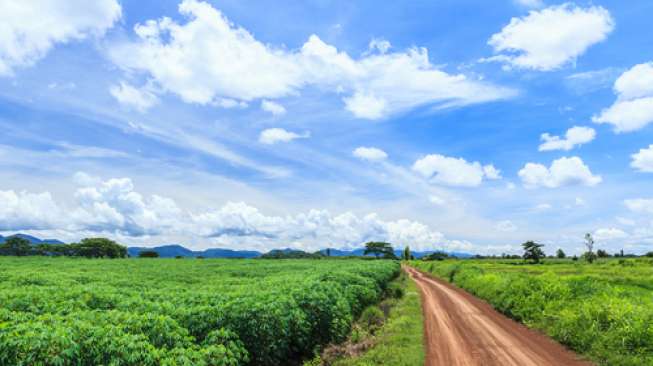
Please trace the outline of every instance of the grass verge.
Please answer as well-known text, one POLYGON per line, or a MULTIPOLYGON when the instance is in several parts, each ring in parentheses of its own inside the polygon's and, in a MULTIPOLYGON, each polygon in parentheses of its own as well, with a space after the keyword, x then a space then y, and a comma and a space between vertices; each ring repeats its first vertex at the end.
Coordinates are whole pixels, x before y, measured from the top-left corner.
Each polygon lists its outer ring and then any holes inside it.
POLYGON ((374 334, 365 334, 369 328, 370 319, 363 314, 359 320, 349 340, 344 346, 352 350, 348 356, 333 360, 321 359, 316 360, 310 365, 357 366, 375 366, 379 365, 396 366, 410 366, 423 365, 425 355, 423 337, 423 320, 420 295, 415 283, 403 273, 396 281, 399 287, 403 289, 403 297, 386 300, 380 305, 380 309, 388 315, 382 326, 372 332, 374 334), (362 353, 357 347, 366 349, 362 353))

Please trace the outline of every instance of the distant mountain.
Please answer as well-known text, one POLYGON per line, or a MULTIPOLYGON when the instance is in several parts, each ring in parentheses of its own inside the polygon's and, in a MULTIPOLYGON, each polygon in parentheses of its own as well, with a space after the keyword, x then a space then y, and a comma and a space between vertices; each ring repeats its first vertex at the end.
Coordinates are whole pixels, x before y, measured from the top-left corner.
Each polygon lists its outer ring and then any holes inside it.
POLYGON ((150 248, 142 247, 128 247, 128 254, 132 257, 137 257, 141 251, 154 251, 158 253, 161 258, 173 258, 178 256, 185 257, 194 257, 217 258, 254 258, 260 256, 261 252, 242 250, 244 251, 218 248, 213 248, 202 251, 193 251, 177 244, 173 244, 150 248))
POLYGON ((60 245, 65 243, 59 240, 53 239, 40 239, 36 237, 30 235, 19 233, 17 234, 6 237, 2 236, 0 236, 0 244, 4 243, 7 239, 13 236, 20 237, 29 241, 31 245, 45 244, 60 245))

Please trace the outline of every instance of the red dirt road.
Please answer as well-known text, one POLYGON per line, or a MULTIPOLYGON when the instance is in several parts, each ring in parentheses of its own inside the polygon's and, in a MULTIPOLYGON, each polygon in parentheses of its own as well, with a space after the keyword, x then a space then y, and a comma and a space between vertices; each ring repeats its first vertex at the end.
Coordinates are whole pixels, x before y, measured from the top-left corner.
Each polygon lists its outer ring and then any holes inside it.
POLYGON ((405 267, 406 271, 419 287, 421 291, 425 325, 426 366, 546 366, 591 365, 549 338, 529 329, 497 312, 487 303, 454 286, 409 267, 405 267))

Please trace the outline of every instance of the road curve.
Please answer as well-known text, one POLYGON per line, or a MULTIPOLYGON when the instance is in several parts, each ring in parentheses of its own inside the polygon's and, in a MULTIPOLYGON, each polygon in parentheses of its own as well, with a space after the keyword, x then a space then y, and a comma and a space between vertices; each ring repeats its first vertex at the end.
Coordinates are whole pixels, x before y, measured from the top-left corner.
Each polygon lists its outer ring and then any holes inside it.
POLYGON ((425 326, 426 366, 546 366, 591 365, 549 338, 529 329, 497 312, 490 305, 462 290, 410 267, 403 268, 417 284, 421 291, 425 326))

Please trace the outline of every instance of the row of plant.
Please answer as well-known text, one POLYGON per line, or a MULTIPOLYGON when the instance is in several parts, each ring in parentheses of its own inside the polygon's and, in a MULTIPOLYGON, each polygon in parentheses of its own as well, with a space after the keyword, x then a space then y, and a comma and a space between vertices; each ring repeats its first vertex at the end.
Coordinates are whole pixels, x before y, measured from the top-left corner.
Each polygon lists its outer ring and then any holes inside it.
POLYGON ((334 261, 288 260, 278 261, 232 260, 182 261, 172 259, 155 261, 105 260, 84 261, 66 258, 0 258, 0 364, 29 365, 288 365, 311 356, 325 344, 342 341, 349 334, 352 321, 366 307, 377 302, 387 285, 399 272, 399 264, 391 261, 334 261))
POLYGON ((496 309, 528 326, 542 331, 563 344, 601 365, 653 365, 653 276, 653 267, 648 259, 634 260, 607 260, 595 265, 585 264, 569 261, 561 261, 542 266, 525 265, 519 261, 470 261, 412 262, 413 266, 453 283, 492 304, 496 309))

